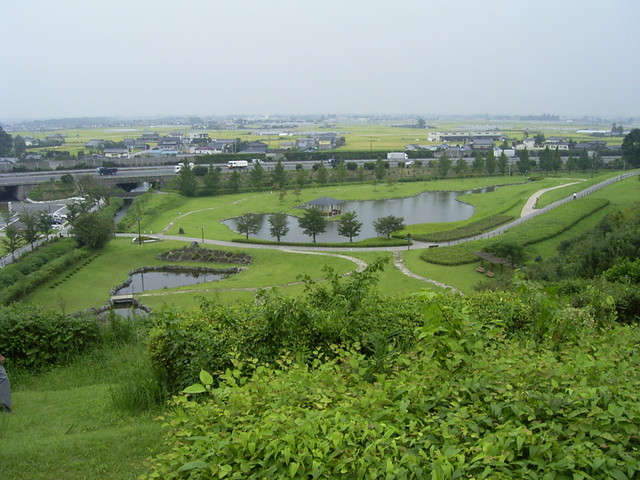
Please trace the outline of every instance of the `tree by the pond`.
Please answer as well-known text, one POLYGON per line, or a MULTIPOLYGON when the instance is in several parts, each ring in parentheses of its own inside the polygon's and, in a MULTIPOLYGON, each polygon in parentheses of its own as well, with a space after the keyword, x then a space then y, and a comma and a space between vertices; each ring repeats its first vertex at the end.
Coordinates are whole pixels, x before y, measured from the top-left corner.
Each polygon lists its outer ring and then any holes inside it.
POLYGON ((248 213, 238 218, 237 223, 237 228, 238 232, 246 236, 247 240, 250 235, 255 235, 260 229, 260 219, 259 215, 252 213, 248 213))
POLYGON ((338 231, 339 235, 348 237, 351 243, 353 238, 358 236, 363 225, 362 223, 356 219, 356 212, 347 212, 343 214, 338 222, 338 231))
POLYGON ((270 234, 277 239, 278 243, 282 239, 280 238, 286 236, 289 231, 287 214, 283 212, 279 212, 277 213, 273 213, 268 216, 268 221, 270 225, 270 234))
POLYGON ((405 228, 404 219, 405 218, 392 215, 388 215, 390 216, 381 217, 374 221, 373 225, 376 232, 379 236, 384 236, 389 239, 392 234, 405 228))
POLYGON ((95 250, 99 249, 105 246, 112 237, 113 231, 113 223, 111 218, 99 214, 99 212, 81 214, 73 221, 71 233, 75 236, 76 241, 80 247, 86 246, 90 249, 95 250))
POLYGON ((326 219, 323 212, 318 207, 313 207, 306 210, 301 218, 298 219, 298 223, 304 234, 313 237, 313 243, 315 243, 317 235, 326 231, 326 219))

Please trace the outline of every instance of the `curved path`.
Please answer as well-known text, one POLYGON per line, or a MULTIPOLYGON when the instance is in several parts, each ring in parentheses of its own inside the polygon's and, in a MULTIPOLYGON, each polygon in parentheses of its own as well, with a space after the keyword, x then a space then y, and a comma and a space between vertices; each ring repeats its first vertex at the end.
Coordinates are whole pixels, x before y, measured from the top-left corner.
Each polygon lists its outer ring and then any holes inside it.
MULTIPOLYGON (((535 208, 539 197, 546 192, 578 183, 574 182, 540 190, 530 196, 522 210, 520 218, 499 227, 491 231, 466 238, 447 242, 431 243, 415 241, 411 244, 413 249, 424 249, 436 246, 450 246, 476 240, 489 238, 500 235, 512 228, 528 220, 559 206, 571 201, 575 198, 581 198, 605 187, 624 179, 640 174, 640 169, 622 174, 594 185, 544 207, 540 209, 535 208)), ((242 244, 242 248, 271 249, 278 249, 284 252, 333 256, 345 259, 356 263, 358 271, 362 271, 367 265, 364 261, 348 255, 330 252, 367 251, 384 251, 393 253, 394 265, 400 272, 412 278, 432 284, 436 286, 458 292, 455 288, 416 274, 408 269, 404 264, 401 253, 407 246, 383 247, 366 247, 362 248, 344 247, 287 246, 259 244, 242 244)), ((201 242, 201 239, 166 235, 162 233, 167 231, 174 223, 170 222, 156 237, 166 239, 184 241, 201 242)), ((211 244, 228 247, 239 247, 239 243, 219 240, 205 239, 204 244, 211 244)), ((258 288, 237 289, 240 290, 254 291, 258 288)), ((124 234, 123 236, 137 236, 134 234, 124 234)), ((196 211, 183 214, 181 216, 188 215, 196 211)))

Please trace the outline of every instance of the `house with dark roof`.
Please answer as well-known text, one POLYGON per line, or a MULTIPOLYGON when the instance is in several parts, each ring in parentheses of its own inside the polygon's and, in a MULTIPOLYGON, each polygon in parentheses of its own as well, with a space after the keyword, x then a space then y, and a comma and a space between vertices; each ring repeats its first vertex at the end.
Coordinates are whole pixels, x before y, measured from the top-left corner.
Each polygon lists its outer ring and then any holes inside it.
POLYGON ((237 153, 264 153, 266 154, 268 149, 268 145, 267 144, 262 142, 257 141, 255 142, 250 142, 244 150, 237 153))

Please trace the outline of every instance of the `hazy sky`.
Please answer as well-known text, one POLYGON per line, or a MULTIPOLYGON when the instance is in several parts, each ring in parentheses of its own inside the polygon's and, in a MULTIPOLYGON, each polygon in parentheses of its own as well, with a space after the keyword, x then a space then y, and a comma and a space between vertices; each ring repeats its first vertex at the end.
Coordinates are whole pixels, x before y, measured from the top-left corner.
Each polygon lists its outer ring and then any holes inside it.
POLYGON ((0 0, 0 119, 105 116, 268 114, 403 114, 531 114, 640 116, 640 0, 629 0, 295 0, 0 0))

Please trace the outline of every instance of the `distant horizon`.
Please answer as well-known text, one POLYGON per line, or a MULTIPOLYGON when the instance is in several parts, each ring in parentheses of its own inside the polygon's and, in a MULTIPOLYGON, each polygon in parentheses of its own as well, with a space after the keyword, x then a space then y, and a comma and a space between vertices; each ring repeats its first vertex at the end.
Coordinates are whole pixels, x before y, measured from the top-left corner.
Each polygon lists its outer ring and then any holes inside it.
POLYGON ((583 121, 601 122, 614 121, 640 122, 640 116, 587 114, 579 115, 566 115, 550 113, 537 114, 533 113, 500 114, 482 113, 458 114, 427 114, 405 113, 250 113, 248 114, 167 114, 145 115, 95 115, 40 117, 0 118, 0 126, 27 123, 66 122, 73 122, 77 123, 97 121, 122 122, 129 122, 193 120, 197 119, 204 122, 227 119, 250 120, 265 122, 307 121, 349 120, 361 119, 365 120, 394 121, 429 120, 434 121, 441 120, 470 119, 501 121, 515 120, 536 121, 558 121, 562 122, 583 121))
POLYGON ((400 0, 394 3, 353 0, 342 2, 336 0, 213 2, 202 0, 57 0, 0 0, 4 20, 0 41, 5 47, 0 52, 0 118, 16 121, 91 117, 156 118, 171 116, 246 116, 278 112, 284 116, 304 112, 324 112, 368 116, 414 115, 426 118, 540 115, 547 112, 567 118, 606 118, 627 120, 640 117, 640 64, 636 60, 640 37, 638 0, 613 0, 609 2, 586 2, 579 0, 520 2, 509 0, 400 0))

